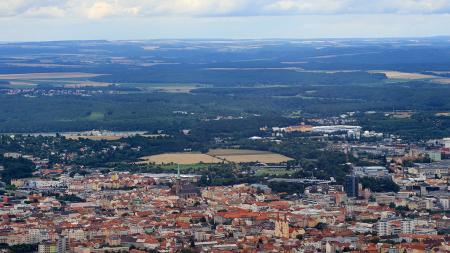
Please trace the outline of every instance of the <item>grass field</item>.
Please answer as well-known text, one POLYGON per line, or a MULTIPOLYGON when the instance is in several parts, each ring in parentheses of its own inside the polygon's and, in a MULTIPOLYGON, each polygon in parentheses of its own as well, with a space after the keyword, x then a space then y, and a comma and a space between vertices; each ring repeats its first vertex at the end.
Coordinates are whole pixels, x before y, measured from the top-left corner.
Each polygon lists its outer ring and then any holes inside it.
POLYGON ((104 113, 100 112, 91 112, 89 116, 85 118, 88 120, 92 121, 96 121, 103 120, 105 117, 104 113))
POLYGON ((175 164, 161 165, 160 167, 165 170, 173 171, 177 171, 179 165, 181 171, 186 170, 195 169, 199 169, 208 168, 209 164, 203 163, 199 163, 197 164, 178 164, 180 165, 175 164))
POLYGON ((141 162, 138 163, 144 163, 167 164, 172 164, 188 165, 201 163, 210 164, 221 163, 224 161, 222 160, 206 154, 196 153, 168 153, 164 154, 149 156, 140 158, 141 162))
POLYGON ((264 168, 256 170, 256 174, 258 176, 285 176, 294 174, 297 170, 276 169, 271 169, 264 168))
POLYGON ((238 163, 245 163, 256 162, 267 163, 272 164, 270 163, 277 164, 291 160, 293 159, 286 156, 270 152, 253 150, 229 149, 216 149, 214 150, 210 150, 209 155, 231 162, 238 163))

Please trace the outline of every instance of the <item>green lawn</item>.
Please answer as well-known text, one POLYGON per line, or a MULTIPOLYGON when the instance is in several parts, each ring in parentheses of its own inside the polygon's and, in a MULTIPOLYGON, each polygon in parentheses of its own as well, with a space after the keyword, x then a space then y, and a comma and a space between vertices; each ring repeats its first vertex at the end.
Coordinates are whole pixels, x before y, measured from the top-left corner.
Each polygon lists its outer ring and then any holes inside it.
POLYGON ((89 116, 88 115, 86 119, 90 121, 100 121, 104 119, 105 117, 104 113, 100 112, 91 112, 89 116))
MULTIPOLYGON (((208 168, 209 165, 207 164, 190 164, 188 165, 179 165, 181 171, 186 170, 195 169, 199 169, 208 168)), ((174 164, 172 165, 161 165, 161 169, 162 168, 165 170, 171 170, 176 171, 178 167, 178 165, 174 164)))
POLYGON ((283 176, 295 174, 294 173, 298 171, 296 170, 276 169, 270 169, 262 168, 264 169, 259 169, 256 171, 256 175, 259 176, 283 176))

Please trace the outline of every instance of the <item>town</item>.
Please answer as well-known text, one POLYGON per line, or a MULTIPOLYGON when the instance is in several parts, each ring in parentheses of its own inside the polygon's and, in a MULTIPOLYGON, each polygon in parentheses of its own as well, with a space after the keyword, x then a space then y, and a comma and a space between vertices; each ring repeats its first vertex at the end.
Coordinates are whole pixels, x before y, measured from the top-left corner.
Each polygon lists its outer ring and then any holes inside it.
POLYGON ((0 0, 0 253, 423 253, 450 253, 450 25, 450 0, 45 0, 0 0))
MULTIPOLYGON (((430 140, 426 142, 408 143, 397 137, 366 130, 354 125, 313 126, 303 123, 297 126, 281 127, 260 127, 261 136, 249 137, 249 142, 273 143, 280 146, 293 134, 303 134, 307 138, 326 143, 325 149, 342 152, 348 172, 343 179, 323 176, 318 168, 303 171, 306 165, 292 159, 274 162, 271 153, 235 153, 225 154, 223 150, 207 153, 216 160, 198 161, 197 166, 206 166, 213 171, 215 166, 223 166, 249 178, 258 177, 254 182, 211 183, 221 175, 211 177, 187 168, 192 161, 183 162, 182 157, 192 155, 191 151, 168 156, 170 160, 127 163, 130 167, 161 166, 148 172, 91 166, 81 168, 72 162, 87 155, 96 156, 90 146, 109 136, 108 132, 70 134, 79 138, 72 140, 60 135, 46 136, 2 136, 2 144, 17 142, 21 147, 15 152, 3 152, 2 176, 10 181, 2 190, 0 242, 15 252, 21 252, 28 248, 41 252, 253 252, 371 252, 444 252, 449 250, 449 217, 450 138, 430 140), (77 143, 84 138, 91 138, 75 152, 69 152, 67 147, 59 153, 49 152, 62 158, 55 161, 39 158, 40 154, 27 147, 41 138, 43 149, 50 147, 45 142, 61 139, 77 143), (7 173, 8 161, 25 160, 32 163, 32 174, 16 177, 7 173), (233 160, 237 154, 243 157, 233 160)), ((127 149, 137 152, 144 147, 134 147, 126 143, 126 138, 139 138, 140 132, 120 136, 109 141, 118 142, 102 148, 101 154, 127 149)), ((352 123, 339 117, 334 119, 324 119, 318 123, 352 123)))

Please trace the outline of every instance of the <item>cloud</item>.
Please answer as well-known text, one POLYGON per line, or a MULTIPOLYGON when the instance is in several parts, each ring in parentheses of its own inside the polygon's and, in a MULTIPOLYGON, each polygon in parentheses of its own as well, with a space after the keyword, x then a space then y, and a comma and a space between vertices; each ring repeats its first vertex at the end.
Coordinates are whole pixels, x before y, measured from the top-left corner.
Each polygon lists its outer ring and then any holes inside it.
POLYGON ((21 12, 21 9, 27 7, 27 4, 25 0, 4 0, 0 1, 0 16, 12 16, 16 15, 21 12))
POLYGON ((101 19, 110 17, 161 16, 275 16, 312 14, 317 15, 330 14, 334 15, 347 14, 427 14, 450 13, 450 0, 0 0, 0 16, 48 17, 52 18, 73 17, 95 19, 101 19))
POLYGON ((138 15, 140 11, 140 7, 135 6, 133 7, 129 7, 121 4, 117 1, 112 3, 103 1, 99 1, 101 2, 96 2, 86 8, 83 9, 83 14, 87 17, 91 19, 101 19, 105 17, 116 16, 134 16, 138 15))
POLYGON ((46 6, 44 7, 30 8, 23 13, 23 16, 37 18, 61 18, 65 16, 66 16, 66 11, 56 6, 46 6))
POLYGON ((419 14, 442 13, 450 13, 450 0, 381 0, 379 1, 372 1, 371 7, 372 11, 375 11, 381 13, 399 13, 408 14, 412 13, 419 14))
POLYGON ((154 3, 148 4, 144 4, 144 9, 145 7, 147 13, 151 14, 162 15, 204 15, 208 16, 215 15, 220 15, 233 14, 241 10, 245 9, 248 5, 249 1, 243 0, 229 0, 225 1, 221 0, 167 0, 165 1, 150 1, 154 3))
POLYGON ((344 0, 322 0, 310 1, 288 0, 282 0, 278 1, 274 1, 263 8, 267 13, 286 14, 329 14, 338 13, 344 11, 349 4, 350 1, 344 0))
POLYGON ((450 13, 450 0, 317 0, 313 1, 305 0, 278 0, 268 4, 263 8, 269 13, 275 13, 280 15, 287 14, 422 14, 445 13, 450 13))

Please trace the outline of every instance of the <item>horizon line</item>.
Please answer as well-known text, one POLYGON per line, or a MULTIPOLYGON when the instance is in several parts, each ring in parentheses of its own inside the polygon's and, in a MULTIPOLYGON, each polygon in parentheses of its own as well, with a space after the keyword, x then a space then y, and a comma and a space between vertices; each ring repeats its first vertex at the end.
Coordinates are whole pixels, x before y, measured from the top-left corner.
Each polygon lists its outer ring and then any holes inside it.
POLYGON ((291 41, 289 40, 296 41, 321 40, 378 40, 401 39, 450 39, 450 34, 448 35, 435 35, 413 36, 385 36, 373 37, 369 36, 365 37, 344 36, 340 37, 300 37, 296 38, 292 37, 280 38, 267 37, 263 38, 221 38, 217 37, 191 38, 167 38, 125 39, 66 39, 32 40, 0 40, 0 44, 28 43, 62 42, 80 42, 87 41, 96 42, 94 41, 103 42, 130 42, 137 41, 141 42, 148 41, 169 41, 173 40, 188 41, 217 41, 221 40, 226 41, 254 41, 258 40, 263 41, 291 41))

